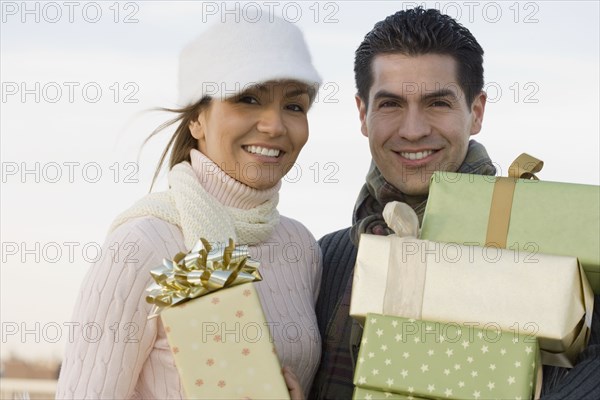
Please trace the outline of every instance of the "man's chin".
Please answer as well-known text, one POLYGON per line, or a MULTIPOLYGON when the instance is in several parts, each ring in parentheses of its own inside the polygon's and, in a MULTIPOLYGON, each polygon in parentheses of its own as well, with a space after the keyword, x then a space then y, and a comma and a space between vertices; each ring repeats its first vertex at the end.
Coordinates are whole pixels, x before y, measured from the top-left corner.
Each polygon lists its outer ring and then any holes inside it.
POLYGON ((428 194, 430 180, 433 173, 425 168, 421 168, 412 170, 400 167, 394 165, 395 168, 389 168, 389 164, 388 167, 383 169, 378 166, 378 167, 386 181, 392 185, 398 190, 404 194, 412 196, 422 196, 428 194))
POLYGON ((429 178, 426 184, 419 182, 410 182, 392 183, 399 191, 406 195, 411 196, 427 196, 429 189, 429 178))

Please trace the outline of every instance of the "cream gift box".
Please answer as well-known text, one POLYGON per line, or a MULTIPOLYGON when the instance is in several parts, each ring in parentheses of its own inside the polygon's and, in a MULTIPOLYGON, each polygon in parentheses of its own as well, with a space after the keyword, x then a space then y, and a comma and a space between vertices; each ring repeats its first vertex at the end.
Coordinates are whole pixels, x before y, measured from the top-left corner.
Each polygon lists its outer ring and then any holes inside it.
POLYGON ((485 246, 492 246, 516 250, 576 257, 580 260, 594 293, 600 294, 600 186, 552 182, 517 178, 524 176, 531 177, 541 169, 542 162, 523 153, 509 168, 509 177, 495 177, 444 172, 435 172, 431 179, 428 198, 420 237, 427 240, 485 246))
MULTIPOLYGON (((542 363, 570 367, 589 339, 593 303, 593 295, 584 273, 576 258, 514 251, 502 249, 433 242, 412 237, 382 236, 361 234, 354 274, 350 311, 351 315, 361 323, 369 312, 435 321, 447 321, 478 324, 480 328, 495 328, 538 337, 542 349, 542 363)), ((383 213, 389 226, 397 232, 407 228, 398 226, 403 218, 394 218, 398 209, 410 209, 407 205, 400 203, 389 203, 383 213)))
POLYGON ((184 385, 187 396, 193 398, 228 399, 241 398, 262 399, 289 399, 287 388, 283 379, 278 359, 254 284, 248 283, 218 291, 175 307, 164 310, 161 315, 179 374, 184 385))
POLYGON ((222 255, 211 251, 211 246, 205 241, 199 243, 188 255, 178 254, 173 261, 165 260, 165 266, 152 271, 156 284, 149 288, 148 300, 156 305, 164 327, 187 398, 223 399, 290 399, 267 322, 264 316, 258 295, 252 282, 261 279, 256 267, 247 260, 247 247, 234 247, 232 241, 224 250, 222 255))

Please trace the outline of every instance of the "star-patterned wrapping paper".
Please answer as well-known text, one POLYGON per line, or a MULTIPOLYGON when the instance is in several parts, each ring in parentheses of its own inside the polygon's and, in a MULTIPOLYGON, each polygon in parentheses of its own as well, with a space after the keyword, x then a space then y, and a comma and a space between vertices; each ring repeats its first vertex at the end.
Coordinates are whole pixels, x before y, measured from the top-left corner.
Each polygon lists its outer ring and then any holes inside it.
POLYGON ((188 398, 218 399, 290 399, 272 339, 254 284, 248 283, 217 291, 165 310, 160 314, 182 383, 188 398))
POLYGON ((373 390, 366 389, 358 387, 355 387, 353 395, 353 399, 358 400, 428 400, 424 398, 411 395, 405 396, 407 395, 396 394, 389 392, 385 392, 373 390))
POLYGON ((507 399, 524 400, 532 398, 537 376, 539 351, 537 340, 532 336, 518 335, 514 332, 480 329, 468 324, 430 322, 368 313, 355 371, 354 382, 357 387, 419 398, 438 399, 507 399))

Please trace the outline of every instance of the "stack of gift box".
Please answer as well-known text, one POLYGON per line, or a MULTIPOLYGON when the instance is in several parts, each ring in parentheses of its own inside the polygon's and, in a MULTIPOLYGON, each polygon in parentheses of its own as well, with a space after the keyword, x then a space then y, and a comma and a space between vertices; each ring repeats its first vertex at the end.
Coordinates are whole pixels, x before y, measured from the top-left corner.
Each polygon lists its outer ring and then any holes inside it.
POLYGON ((428 202, 419 236, 418 221, 411 208, 402 203, 389 203, 384 210, 385 222, 397 233, 388 237, 363 234, 360 239, 354 277, 350 313, 364 328, 354 376, 355 399, 389 398, 394 399, 529 399, 539 397, 542 379, 541 364, 570 368, 589 341, 594 293, 600 293, 600 188, 596 186, 538 181, 534 174, 541 169, 543 163, 523 153, 511 166, 508 177, 495 177, 443 172, 435 172, 431 179, 428 202))

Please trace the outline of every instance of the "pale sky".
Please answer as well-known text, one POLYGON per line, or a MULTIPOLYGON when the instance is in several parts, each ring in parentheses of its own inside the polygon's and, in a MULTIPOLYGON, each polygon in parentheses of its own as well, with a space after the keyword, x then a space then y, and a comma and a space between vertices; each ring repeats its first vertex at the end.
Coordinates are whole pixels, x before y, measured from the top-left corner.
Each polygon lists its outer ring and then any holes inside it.
MULTIPOLYGON (((1 32, 1 160, 2 164, 1 225, 2 245, 1 284, 2 358, 12 354, 61 358, 77 290, 113 218, 149 190, 151 176, 169 134, 165 132, 138 153, 144 138, 169 115, 145 112, 152 107, 176 105, 177 60, 180 49, 210 23, 222 18, 256 18, 256 3, 228 3, 228 14, 220 2, 122 2, 117 7, 111 2, 81 3, 70 9, 64 2, 38 3, 3 2, 1 32)), ((361 135, 354 101, 353 52, 374 23, 400 9, 420 4, 441 9, 469 28, 485 50, 485 80, 489 97, 482 132, 477 136, 505 175, 509 163, 523 151, 546 161, 540 179, 600 185, 599 142, 599 6, 597 1, 505 2, 365 2, 347 2, 273 2, 262 11, 265 17, 271 12, 299 25, 305 34, 315 64, 325 83, 309 116, 311 136, 292 173, 285 180, 280 195, 280 212, 304 223, 316 237, 350 225, 352 208, 370 162, 367 139, 361 135)), ((159 188, 166 186, 163 173, 159 188)))

